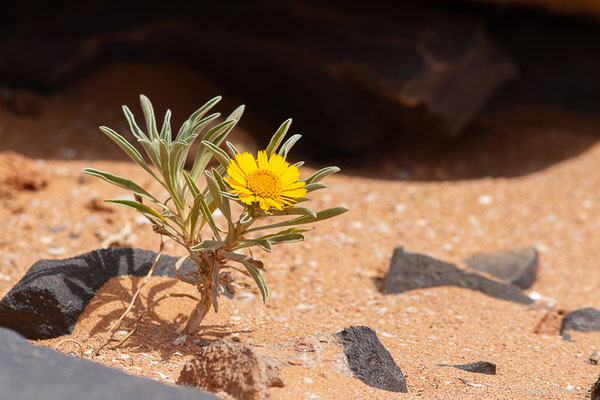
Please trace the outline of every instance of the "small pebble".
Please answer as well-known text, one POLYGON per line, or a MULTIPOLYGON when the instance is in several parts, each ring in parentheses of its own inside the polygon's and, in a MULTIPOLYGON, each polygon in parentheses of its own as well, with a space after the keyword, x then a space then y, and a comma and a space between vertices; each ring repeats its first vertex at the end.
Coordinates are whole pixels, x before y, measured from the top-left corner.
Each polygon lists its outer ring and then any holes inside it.
POLYGON ((492 203, 493 201, 493 197, 487 194, 485 194, 478 197, 478 203, 484 205, 488 205, 492 203))

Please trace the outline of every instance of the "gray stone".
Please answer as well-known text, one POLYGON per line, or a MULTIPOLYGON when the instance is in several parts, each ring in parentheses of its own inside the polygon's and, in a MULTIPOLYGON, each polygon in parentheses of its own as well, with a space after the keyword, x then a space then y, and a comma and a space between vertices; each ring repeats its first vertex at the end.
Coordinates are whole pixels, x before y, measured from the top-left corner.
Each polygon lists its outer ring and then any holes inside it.
POLYGON ((478 253, 465 260, 465 263, 472 269, 488 273, 493 276, 524 289, 530 288, 535 281, 538 268, 538 251, 533 247, 525 247, 495 252, 485 253, 478 253))
POLYGON ((344 329, 335 335, 340 338, 350 368, 354 376, 361 380, 369 386, 389 391, 407 393, 406 381, 402 372, 388 351, 380 342, 375 331, 368 327, 364 326, 355 326, 344 329))
POLYGON ((442 364, 437 365, 443 367, 453 367, 465 371, 469 372, 486 374, 491 375, 496 375, 496 364, 491 362, 483 361, 480 361, 472 363, 456 365, 442 364))
POLYGON ((455 286, 479 291, 490 296, 523 304, 530 304, 534 302, 516 286, 502 282, 492 280, 476 273, 465 271, 451 264, 420 254, 408 252, 400 248, 395 248, 388 273, 384 281, 384 294, 401 293, 415 289, 442 286, 455 286))
POLYGON ((218 398, 210 394, 189 388, 178 388, 162 384, 153 380, 135 377, 115 369, 84 359, 68 356, 43 347, 36 347, 11 330, 0 328, 0 387, 2 391, 1 398, 20 400, 62 400, 79 399, 96 400, 117 399, 140 400, 218 400, 218 398))
POLYGON ((569 313, 563 317, 561 325, 560 334, 566 339, 570 339, 570 335, 565 331, 572 330, 583 332, 600 331, 600 311, 592 307, 588 308, 576 310, 569 313))
MULTIPOLYGON (((47 339, 71 333, 78 318, 98 289, 111 278, 122 275, 145 276, 157 255, 151 251, 127 248, 109 248, 94 251, 71 258, 59 260, 43 260, 36 262, 0 302, 0 325, 12 329, 30 339, 47 339)), ((177 259, 163 254, 154 271, 154 275, 174 277, 174 264, 177 259)), ((184 269, 192 266, 184 263, 184 269)))
POLYGON ((274 357, 260 354, 249 346, 226 339, 220 339, 203 346, 194 357, 185 364, 178 380, 178 384, 187 385, 216 392, 224 392, 239 400, 261 400, 269 398, 268 387, 283 387, 284 383, 279 374, 279 369, 287 364, 274 357))

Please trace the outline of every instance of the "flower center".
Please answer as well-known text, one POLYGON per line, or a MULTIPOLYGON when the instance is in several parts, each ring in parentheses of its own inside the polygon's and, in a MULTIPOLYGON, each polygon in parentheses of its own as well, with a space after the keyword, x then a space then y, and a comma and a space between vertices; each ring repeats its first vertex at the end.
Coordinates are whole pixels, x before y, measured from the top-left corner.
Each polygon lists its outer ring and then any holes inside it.
POLYGON ((255 195, 264 198, 275 198, 281 194, 282 190, 282 182, 273 172, 263 169, 258 169, 247 175, 247 188, 255 195))

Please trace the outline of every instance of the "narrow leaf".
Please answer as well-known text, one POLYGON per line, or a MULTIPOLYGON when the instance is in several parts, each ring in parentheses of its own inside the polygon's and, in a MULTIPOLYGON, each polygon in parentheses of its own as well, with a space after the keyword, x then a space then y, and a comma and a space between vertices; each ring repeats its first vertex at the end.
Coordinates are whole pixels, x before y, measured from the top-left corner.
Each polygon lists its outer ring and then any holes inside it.
POLYGON ((307 193, 317 190, 322 189, 328 187, 324 184, 320 183, 312 183, 305 185, 304 187, 307 191, 307 193))
POLYGON ((252 228, 246 231, 248 233, 254 231, 265 229, 269 229, 293 225, 297 225, 321 221, 334 217, 348 211, 347 207, 338 206, 323 210, 318 212, 316 218, 309 216, 303 216, 295 218, 291 220, 285 221, 278 223, 252 228))
POLYGON ((147 130, 149 134, 152 139, 159 139, 159 135, 156 127, 156 123, 155 116, 152 104, 146 96, 142 94, 140 97, 140 101, 146 122, 147 130))
POLYGON ((172 111, 168 110, 166 112, 160 134, 160 138, 166 140, 171 143, 172 139, 171 128, 170 122, 171 118, 171 112, 172 111))
POLYGON ((302 136, 298 134, 296 134, 292 136, 280 147, 278 154, 286 158, 289 151, 302 136))
POLYGON ((163 223, 165 222, 165 218, 152 208, 142 203, 136 201, 130 200, 119 200, 117 199, 113 200, 109 199, 110 200, 105 200, 106 203, 113 204, 121 205, 135 210, 150 218, 155 221, 163 223))
POLYGON ((182 170, 182 174, 190 191, 190 192, 195 199, 200 193, 201 193, 199 189, 196 184, 186 170, 182 170))
POLYGON ((215 223, 213 218, 212 217, 212 213, 208 206, 203 198, 201 198, 200 201, 200 211, 203 215, 204 219, 209 225, 210 226, 213 233, 217 240, 221 240, 219 230, 215 223))
POLYGON ((115 142, 131 159, 143 168, 153 176, 157 180, 161 181, 156 175, 149 167, 145 161, 142 156, 135 147, 128 142, 125 138, 120 135, 115 131, 102 125, 99 129, 115 142))
POLYGON ((87 168, 82 171, 87 174, 99 177, 110 183, 130 191, 147 199, 155 203, 165 209, 167 209, 167 207, 144 189, 132 181, 122 177, 106 172, 91 168, 87 168))
POLYGON ((132 112, 130 110, 126 105, 123 105, 122 108, 130 127, 130 129, 134 135, 138 140, 145 139, 149 139, 139 127, 136 122, 132 112))
POLYGON ((307 184, 313 183, 314 182, 318 182, 327 176, 336 173, 340 171, 339 167, 331 166, 321 169, 313 174, 312 176, 305 180, 307 184))
POLYGON ((226 168, 230 164, 231 160, 227 153, 217 146, 210 142, 203 140, 200 142, 208 148, 208 149, 214 156, 220 164, 226 168))
POLYGON ((311 209, 307 207, 301 206, 293 206, 291 207, 287 207, 282 210, 277 210, 273 212, 273 215, 301 215, 310 216, 314 218, 318 217, 317 216, 316 212, 311 209))
POLYGON ((291 124, 292 119, 288 119, 281 125, 271 139, 266 149, 266 153, 268 158, 277 151, 279 146, 283 140, 291 124))
POLYGON ((258 286, 265 304, 269 298, 269 289, 267 284, 260 270, 255 267, 247 261, 243 260, 242 263, 246 268, 258 286))
POLYGON ((220 241, 206 240, 202 242, 192 247, 191 246, 191 250, 197 251, 202 250, 212 250, 217 249, 223 246, 225 244, 224 243, 220 241))
POLYGON ((240 153, 237 149, 231 142, 227 141, 226 140, 226 145, 228 148, 231 154, 231 155, 235 157, 236 155, 240 153))

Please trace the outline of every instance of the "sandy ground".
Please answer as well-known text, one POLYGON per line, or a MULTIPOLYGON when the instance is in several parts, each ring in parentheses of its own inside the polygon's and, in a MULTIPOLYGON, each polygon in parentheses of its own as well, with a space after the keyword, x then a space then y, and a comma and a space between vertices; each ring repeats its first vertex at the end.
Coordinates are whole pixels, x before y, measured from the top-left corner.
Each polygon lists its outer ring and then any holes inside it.
MULTIPOLYGON (((533 332, 546 313, 544 308, 510 303, 465 289, 441 287, 383 296, 378 285, 386 273, 394 246, 400 246, 464 266, 461 260, 476 252, 532 245, 540 251, 540 268, 537 281, 530 290, 556 300, 557 310, 600 306, 600 278, 597 261, 600 257, 600 168, 599 121, 540 110, 523 110, 481 118, 463 141, 433 155, 391 156, 345 166, 341 174, 328 178, 329 189, 315 193, 310 204, 315 209, 342 204, 351 209, 344 216, 317 224, 305 242, 280 246, 271 254, 262 254, 272 299, 264 306, 257 291, 222 301, 220 313, 210 313, 197 336, 175 346, 176 330, 194 306, 190 300, 170 299, 160 303, 141 321, 138 331, 120 349, 105 348, 94 360, 132 373, 170 383, 175 382, 184 363, 196 352, 196 340, 226 337, 253 345, 259 351, 304 361, 281 370, 286 386, 270 390, 273 399, 425 398, 430 399, 584 399, 600 372, 600 367, 585 362, 593 350, 600 348, 600 332, 572 334, 574 341, 564 341, 552 325, 542 335, 533 332), (354 324, 372 327, 405 374, 409 393, 404 395, 373 389, 334 370, 333 349, 325 344, 319 351, 306 353, 301 345, 318 333, 334 333, 354 324), (461 364, 483 360, 497 363, 498 373, 492 377, 441 367, 437 364, 461 364)), ((66 258, 98 248, 106 234, 124 232, 123 241, 135 247, 158 250, 158 238, 135 212, 115 207, 98 207, 100 199, 124 196, 124 192, 104 182, 81 174, 82 167, 94 167, 127 176, 162 193, 146 173, 120 158, 119 149, 94 129, 100 123, 119 128, 124 122, 118 114, 120 103, 135 103, 131 96, 146 79, 161 77, 175 67, 144 68, 124 66, 107 70, 50 99, 32 98, 40 113, 20 115, 6 107, 1 111, 2 150, 12 149, 30 157, 28 173, 46 179, 46 186, 37 190, 15 187, 0 196, 3 233, 0 237, 0 296, 4 296, 37 259, 66 258), (125 99, 117 104, 102 91, 102 80, 126 75, 145 76, 123 90, 125 99), (94 98, 93 112, 84 113, 88 98, 94 98), (61 136, 61 128, 77 125, 61 136)), ((103 334, 124 309, 141 278, 123 277, 109 281, 90 303, 71 335, 35 344, 53 347, 64 338, 77 339, 87 352, 100 344, 103 334)), ((163 293, 194 292, 191 286, 164 278, 153 278, 142 292, 141 301, 120 329, 127 332, 144 307, 163 293)), ((199 103, 213 96, 212 87, 195 77, 198 88, 204 88, 199 103)), ((166 242, 167 254, 184 255, 174 243, 166 242)), ((60 351, 79 353, 75 344, 63 343, 60 351)), ((309 164, 301 172, 305 178, 318 166, 309 164)), ((182 89, 165 84, 173 98, 182 89)), ((1 153, 0 167, 12 156, 1 153)))

